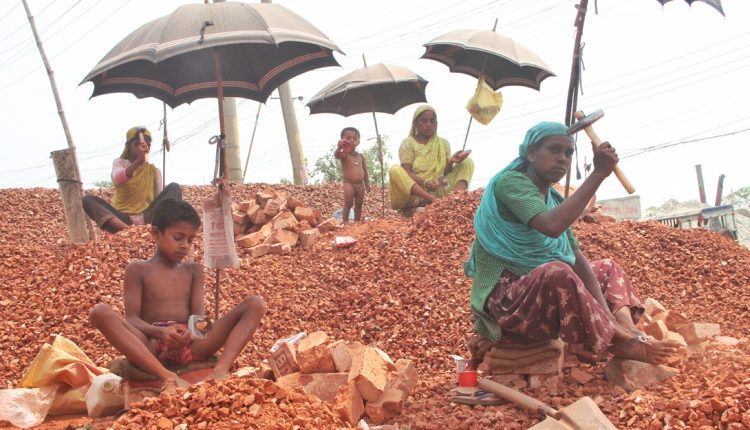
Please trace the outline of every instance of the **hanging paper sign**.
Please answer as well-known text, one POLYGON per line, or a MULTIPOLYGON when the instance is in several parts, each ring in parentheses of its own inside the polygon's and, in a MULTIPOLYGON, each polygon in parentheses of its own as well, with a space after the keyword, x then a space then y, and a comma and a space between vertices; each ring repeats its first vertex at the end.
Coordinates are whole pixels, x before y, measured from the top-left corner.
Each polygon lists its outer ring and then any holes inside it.
POLYGON ((233 231, 233 221, 231 215, 231 196, 225 188, 217 191, 216 195, 203 201, 204 239, 204 265, 209 268, 216 269, 239 267, 239 263, 234 242, 233 231))

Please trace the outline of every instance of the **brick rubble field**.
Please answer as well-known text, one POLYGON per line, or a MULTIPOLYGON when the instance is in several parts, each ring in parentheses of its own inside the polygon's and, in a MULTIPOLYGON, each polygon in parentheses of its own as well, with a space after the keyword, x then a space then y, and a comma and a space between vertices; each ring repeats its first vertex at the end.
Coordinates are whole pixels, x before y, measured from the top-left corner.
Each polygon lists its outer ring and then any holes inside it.
MULTIPOLYGON (((447 197, 406 221, 389 210, 381 218, 379 188, 367 197, 365 215, 374 219, 323 236, 312 248, 294 248, 291 254, 241 258, 241 268, 221 271, 222 312, 251 293, 264 296, 269 310, 254 340, 237 361, 237 367, 259 365, 276 339, 304 331, 324 330, 331 337, 377 346, 395 357, 412 359, 419 374, 419 383, 393 422, 409 429, 525 429, 539 420, 511 404, 473 407, 446 402, 447 392, 455 386, 455 365, 449 354, 468 355, 466 341, 472 329, 468 307, 471 281, 463 275, 462 265, 473 237, 472 218, 481 194, 477 192, 447 197), (330 245, 334 234, 355 236, 359 242, 351 248, 335 249, 330 245)), ((681 372, 669 380, 628 393, 605 382, 602 364, 580 366, 595 378, 583 386, 568 376, 554 394, 542 388, 527 393, 560 408, 587 394, 619 429, 695 428, 750 429, 750 250, 706 230, 677 230, 654 222, 578 223, 574 228, 589 259, 614 258, 625 268, 643 298, 654 297, 668 309, 679 311, 695 322, 720 323, 722 335, 741 339, 737 346, 713 345, 671 364, 681 372)), ((0 268, 4 285, 0 300, 0 388, 14 388, 49 335, 60 334, 75 342, 100 366, 118 355, 87 322, 89 308, 101 301, 122 309, 123 269, 129 260, 149 258, 154 249, 145 227, 138 227, 79 246, 69 245, 60 196, 56 189, 0 189, 0 268)), ((291 393, 278 394, 272 383, 249 377, 215 381, 202 385, 201 402, 188 403, 166 395, 118 418, 93 420, 92 428, 172 428, 173 423, 164 412, 176 404, 205 428, 322 429, 348 428, 329 406, 313 396, 291 393), (254 411, 237 417, 235 408, 254 411)), ((340 185, 302 187, 255 185, 231 187, 236 202, 267 189, 283 190, 330 216, 343 202, 340 185)), ((184 187, 184 198, 196 206, 213 192, 209 186, 184 187)), ((213 315, 214 271, 206 271, 207 313, 213 315)), ((199 236, 192 257, 202 261, 202 240, 199 236)), ((109 191, 96 191, 109 198, 109 191)))

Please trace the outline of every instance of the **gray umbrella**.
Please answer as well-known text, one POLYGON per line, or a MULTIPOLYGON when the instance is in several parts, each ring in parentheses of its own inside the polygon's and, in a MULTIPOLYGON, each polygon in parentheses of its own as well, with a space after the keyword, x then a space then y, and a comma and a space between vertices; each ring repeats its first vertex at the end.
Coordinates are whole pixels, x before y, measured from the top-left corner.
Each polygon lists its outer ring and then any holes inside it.
MULTIPOLYGON (((426 51, 421 58, 435 60, 448 66, 450 71, 467 74, 484 80, 494 91, 505 86, 525 86, 539 91, 542 80, 555 75, 543 61, 532 51, 511 39, 495 32, 494 30, 457 30, 442 35, 425 44, 426 51)), ((470 118, 462 150, 465 149, 473 117, 470 118)))
POLYGON ((324 113, 332 113, 347 116, 361 113, 378 112, 394 114, 402 108, 413 103, 426 102, 425 91, 428 82, 419 75, 405 67, 380 63, 358 69, 335 80, 318 92, 307 104, 311 114, 324 113))
POLYGON ((297 75, 316 68, 338 65, 331 51, 342 52, 336 45, 307 20, 280 5, 223 2, 207 4, 189 4, 180 7, 170 14, 142 25, 119 43, 91 70, 81 83, 91 82, 95 85, 92 97, 108 93, 127 92, 142 97, 153 97, 163 101, 173 107, 199 99, 216 97, 219 85, 225 96, 246 98, 264 102, 277 86, 297 75))
MULTIPOLYGON (((233 2, 190 4, 179 7, 173 13, 142 25, 113 48, 80 83, 92 82, 95 88, 92 97, 104 94, 126 92, 141 97, 154 97, 173 107, 202 98, 218 98, 220 133, 217 139, 217 169, 223 177, 227 177, 224 137, 223 96, 240 97, 264 102, 275 88, 295 76, 316 68, 339 65, 333 57, 333 51, 343 52, 311 23, 282 6, 273 4, 249 4, 233 2)), ((215 317, 218 318, 220 273, 217 267, 215 293, 215 317)))
MULTIPOLYGON (((343 52, 313 25, 300 16, 282 6, 274 4, 250 4, 235 2, 189 4, 180 7, 170 14, 142 25, 113 48, 80 83, 91 82, 95 85, 92 97, 104 94, 126 92, 141 97, 153 97, 163 101, 173 107, 202 98, 217 98, 219 102, 220 138, 224 137, 223 96, 240 97, 264 102, 275 88, 295 76, 316 68, 339 65, 333 56, 333 51, 343 52)), ((219 171, 226 178, 225 152, 221 143, 217 148, 219 171)))
POLYGON ((394 114, 402 108, 413 103, 426 102, 425 91, 428 81, 406 67, 379 63, 358 69, 335 80, 318 92, 307 104, 311 114, 324 113, 332 113, 347 116, 362 113, 372 112, 377 138, 379 160, 381 169, 381 184, 382 214, 384 215, 385 205, 383 159, 382 146, 375 112, 394 114))
POLYGON ((448 66, 450 71, 467 74, 479 78, 484 75, 485 82, 495 90, 505 86, 524 86, 539 90, 541 82, 546 78, 555 75, 549 68, 535 53, 509 38, 501 35, 491 30, 458 30, 447 33, 432 40, 424 45, 426 50, 421 58, 435 60, 448 66))

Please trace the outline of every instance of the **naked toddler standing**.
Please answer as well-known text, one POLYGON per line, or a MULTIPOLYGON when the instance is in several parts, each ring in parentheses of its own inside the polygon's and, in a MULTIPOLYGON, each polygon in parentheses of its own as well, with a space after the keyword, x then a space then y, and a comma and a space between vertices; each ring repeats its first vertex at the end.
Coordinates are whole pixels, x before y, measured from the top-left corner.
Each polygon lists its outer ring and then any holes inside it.
POLYGON ((344 195, 343 222, 348 223, 350 209, 354 204, 354 221, 359 221, 361 217, 362 208, 365 192, 370 192, 370 188, 367 168, 363 154, 355 151, 360 142, 360 133, 356 128, 350 127, 345 127, 341 133, 337 148, 334 154, 340 161, 342 170, 344 195))

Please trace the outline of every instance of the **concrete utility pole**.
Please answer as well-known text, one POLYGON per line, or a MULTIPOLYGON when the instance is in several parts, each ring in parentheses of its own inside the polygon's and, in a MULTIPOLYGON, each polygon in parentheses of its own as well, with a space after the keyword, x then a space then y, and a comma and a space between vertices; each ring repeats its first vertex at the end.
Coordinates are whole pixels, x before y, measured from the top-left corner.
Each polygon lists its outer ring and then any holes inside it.
POLYGON ((699 194, 700 202, 705 204, 706 202, 706 197, 704 185, 704 182, 702 174, 702 165, 699 164, 695 166, 696 170, 697 177, 699 190, 699 194))
POLYGON ((722 201, 723 189, 723 182, 725 178, 725 174, 721 174, 719 177, 717 186, 717 190, 715 200, 715 206, 720 206, 722 201))
MULTIPOLYGON (((293 177, 295 185, 300 185, 307 184, 308 180, 307 170, 303 153, 296 116, 294 109, 289 83, 285 82, 278 87, 278 89, 285 125, 286 132, 293 170, 293 177)), ((271 3, 271 0, 261 0, 261 3, 271 3)))
MULTIPOLYGON (((243 181, 241 162, 237 115, 236 98, 232 97, 224 97, 223 104, 223 109, 225 129, 225 138, 227 143, 226 152, 227 174, 230 181, 237 183, 242 183, 243 181)), ((225 2, 225 0, 214 0, 214 3, 225 2)))
POLYGON ((76 244, 96 237, 92 222, 84 214, 81 199, 84 194, 75 146, 66 119, 60 98, 57 89, 53 71, 47 58, 32 15, 26 0, 22 0, 38 49, 46 69, 57 108, 69 149, 73 170, 71 175, 66 172, 61 179, 59 171, 57 176, 63 198, 63 203, 66 208, 66 214, 73 214, 81 219, 68 219, 68 227, 71 240, 76 244), (78 182, 77 192, 63 189, 64 181, 78 182), (77 231, 80 226, 86 226, 86 232, 77 231))

